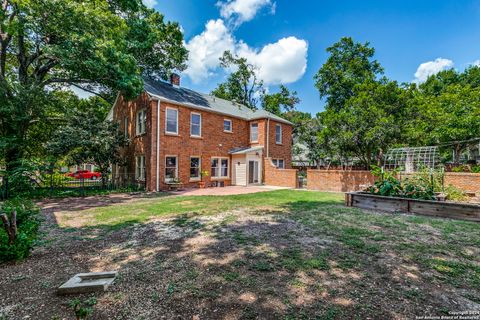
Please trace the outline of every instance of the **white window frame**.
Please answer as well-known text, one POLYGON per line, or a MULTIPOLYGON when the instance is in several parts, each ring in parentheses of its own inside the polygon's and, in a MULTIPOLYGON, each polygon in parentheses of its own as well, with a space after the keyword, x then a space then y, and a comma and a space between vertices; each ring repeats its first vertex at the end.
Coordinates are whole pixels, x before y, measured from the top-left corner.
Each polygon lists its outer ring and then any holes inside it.
POLYGON ((128 116, 125 116, 124 119, 124 134, 125 138, 129 138, 128 126, 129 122, 128 116))
POLYGON ((272 159, 272 163, 274 164, 277 169, 285 169, 285 160, 283 159, 272 159), (282 166, 278 165, 280 164, 280 161, 282 161, 282 166))
POLYGON ((282 142, 283 129, 281 124, 276 124, 275 127, 275 140, 276 144, 282 144, 283 140, 282 142), (280 128, 279 135, 277 138, 277 128, 280 128), (280 139, 277 139, 278 138, 280 139))
POLYGON ((135 158, 135 176, 136 180, 139 180, 144 181, 145 179, 146 166, 145 155, 137 155, 135 158))
POLYGON ((259 126, 258 122, 253 122, 255 123, 250 123, 250 142, 252 143, 256 143, 258 142, 259 134, 259 126), (255 124, 256 126, 256 140, 252 139, 252 128, 255 124))
POLYGON ((202 114, 197 112, 191 112, 190 115, 190 136, 193 137, 201 137, 202 135, 202 114), (192 133, 193 123, 193 115, 198 115, 200 119, 199 126, 199 134, 194 134, 192 133))
POLYGON ((165 133, 168 134, 174 135, 178 135, 178 131, 179 125, 178 121, 179 115, 179 111, 177 108, 167 107, 165 113, 165 133), (171 110, 176 111, 176 131, 168 131, 168 111, 171 110))
POLYGON ((214 180, 224 179, 228 179, 230 176, 230 159, 227 157, 211 157, 210 164, 210 170, 211 178, 214 180), (225 176, 222 175, 222 160, 227 160, 227 175, 225 176), (214 168, 217 168, 217 175, 213 175, 212 172, 212 170, 214 167, 212 167, 212 163, 214 159, 218 160, 218 167, 216 167, 214 168))
POLYGON ((179 166, 179 161, 178 163, 179 157, 176 155, 166 155, 165 158, 165 167, 164 174, 165 182, 171 182, 175 179, 169 178, 167 178, 167 173, 166 175, 167 168, 173 168, 171 167, 167 167, 167 158, 176 158, 175 165, 176 163, 175 170, 175 178, 179 178, 178 174, 179 166))
POLYGON ((146 133, 146 110, 144 109, 139 111, 138 111, 136 115, 136 135, 138 136, 146 133))
POLYGON ((190 166, 189 173, 190 181, 200 181, 201 179, 201 175, 202 167, 201 165, 202 161, 200 156, 190 156, 190 166), (191 169, 195 167, 192 167, 192 161, 191 163, 192 158, 197 158, 199 159, 198 168, 198 176, 196 177, 192 177, 191 174, 191 169))
POLYGON ((225 132, 232 133, 233 131, 233 121, 230 119, 224 119, 223 122, 224 120, 223 125, 223 131, 225 132), (229 122, 230 124, 230 130, 225 130, 225 122, 229 122))

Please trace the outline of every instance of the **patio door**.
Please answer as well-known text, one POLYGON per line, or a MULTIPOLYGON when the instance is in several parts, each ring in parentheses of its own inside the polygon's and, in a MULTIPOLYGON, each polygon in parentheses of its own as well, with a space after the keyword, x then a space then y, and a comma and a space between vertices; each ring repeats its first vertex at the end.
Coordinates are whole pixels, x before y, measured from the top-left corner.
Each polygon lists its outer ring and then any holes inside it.
POLYGON ((254 184, 259 183, 259 162, 254 160, 250 160, 249 162, 248 179, 248 183, 250 184, 254 184))

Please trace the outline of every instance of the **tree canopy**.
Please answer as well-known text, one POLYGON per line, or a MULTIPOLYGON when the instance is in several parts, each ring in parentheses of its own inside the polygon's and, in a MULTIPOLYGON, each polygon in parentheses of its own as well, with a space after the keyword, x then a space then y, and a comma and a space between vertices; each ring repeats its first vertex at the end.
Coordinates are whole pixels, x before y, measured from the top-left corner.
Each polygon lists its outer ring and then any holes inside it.
POLYGON ((39 123, 45 124, 57 120, 62 111, 62 103, 56 99, 59 90, 74 86, 99 95, 104 91, 120 91, 127 97, 136 97, 143 88, 142 76, 166 78, 171 70, 184 70, 187 52, 183 45, 183 36, 178 23, 166 22, 161 14, 145 7, 140 0, 88 0, 79 2, 74 0, 3 0, 0 12, 0 143, 8 167, 18 159, 24 158, 30 147, 29 143, 39 123))

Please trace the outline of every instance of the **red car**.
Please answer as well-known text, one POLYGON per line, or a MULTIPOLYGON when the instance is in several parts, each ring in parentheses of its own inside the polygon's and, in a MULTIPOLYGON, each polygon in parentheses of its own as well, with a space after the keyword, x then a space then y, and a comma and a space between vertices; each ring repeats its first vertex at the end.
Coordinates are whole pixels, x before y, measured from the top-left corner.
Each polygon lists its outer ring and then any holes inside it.
POLYGON ((87 179, 96 180, 100 178, 101 178, 101 174, 98 172, 92 172, 88 170, 79 170, 77 171, 72 173, 68 173, 67 176, 72 177, 76 179, 87 179))

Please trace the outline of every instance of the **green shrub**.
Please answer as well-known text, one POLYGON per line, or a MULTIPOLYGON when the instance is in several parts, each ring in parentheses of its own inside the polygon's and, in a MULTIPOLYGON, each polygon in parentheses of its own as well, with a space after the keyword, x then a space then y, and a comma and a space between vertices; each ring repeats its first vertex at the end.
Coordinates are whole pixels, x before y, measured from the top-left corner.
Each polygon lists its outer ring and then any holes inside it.
POLYGON ((13 244, 9 244, 9 240, 8 235, 3 226, 1 224, 0 233, 0 262, 21 260, 27 257, 34 245, 37 238, 40 223, 39 216, 39 209, 30 201, 17 199, 13 199, 5 202, 0 205, 0 213, 6 213, 9 219, 14 209, 17 213, 17 233, 16 238, 13 244))
POLYGON ((460 165, 458 166, 452 167, 451 170, 453 172, 470 172, 470 167, 466 165, 460 165))
POLYGON ((476 165, 471 167, 471 172, 474 173, 480 173, 480 165, 476 165))

